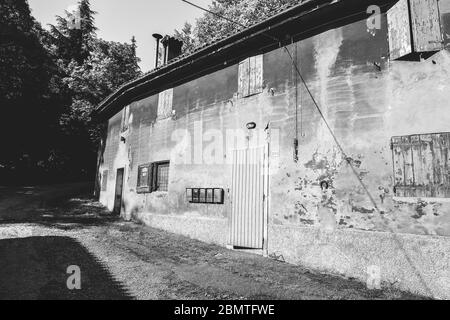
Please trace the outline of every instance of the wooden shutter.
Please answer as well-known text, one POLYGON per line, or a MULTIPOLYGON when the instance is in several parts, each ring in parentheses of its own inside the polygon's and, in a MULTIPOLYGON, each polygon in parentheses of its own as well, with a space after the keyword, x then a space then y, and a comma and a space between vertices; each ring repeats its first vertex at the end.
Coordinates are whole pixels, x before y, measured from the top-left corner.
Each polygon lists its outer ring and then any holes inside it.
POLYGON ((398 137, 392 138, 394 173, 396 196, 405 197, 436 197, 441 198, 450 196, 450 133, 437 133, 435 134, 427 134, 398 137))
POLYGON ((413 53, 422 53, 438 51, 444 49, 443 36, 440 21, 440 16, 438 4, 438 0, 400 0, 387 12, 390 52, 391 60, 402 58, 413 53))
POLYGON ((449 158, 449 147, 450 135, 447 133, 441 133, 437 134, 432 134, 432 153, 433 157, 432 161, 433 165, 434 192, 435 196, 440 198, 445 197, 450 197, 449 166, 450 163, 449 158))
POLYGON ((263 79, 263 55, 259 55, 250 58, 250 95, 261 93, 263 84, 262 85, 263 79))
POLYGON ((250 72, 249 67, 250 69, 249 59, 246 59, 240 63, 239 64, 238 77, 239 75, 238 82, 238 91, 239 97, 246 97, 250 94, 249 91, 249 78, 250 72))
POLYGON ((247 97, 254 94, 261 93, 263 89, 263 55, 258 55, 246 59, 242 61, 239 65, 238 89, 239 97, 247 97))
POLYGON ((173 89, 169 89, 164 91, 159 94, 158 105, 158 118, 163 119, 170 117, 172 115, 173 105, 173 89))
POLYGON ((438 0, 410 0, 411 12, 411 25, 413 33, 414 43, 414 50, 417 52, 428 52, 437 51, 443 49, 443 39, 440 22, 440 17, 438 0))
POLYGON ((388 11, 387 15, 389 34, 390 57, 392 61, 411 53, 412 51, 412 43, 409 18, 408 0, 400 0, 388 11))
POLYGON ((406 136, 407 137, 396 137, 392 139, 393 158, 395 183, 396 195, 405 197, 414 196, 411 194, 412 190, 411 189, 414 185, 414 178, 413 159, 412 155, 410 137, 406 136))
POLYGON ((146 193, 151 192, 151 187, 150 189, 151 183, 151 171, 150 164, 145 164, 147 165, 142 165, 138 167, 137 191, 139 193, 146 193))

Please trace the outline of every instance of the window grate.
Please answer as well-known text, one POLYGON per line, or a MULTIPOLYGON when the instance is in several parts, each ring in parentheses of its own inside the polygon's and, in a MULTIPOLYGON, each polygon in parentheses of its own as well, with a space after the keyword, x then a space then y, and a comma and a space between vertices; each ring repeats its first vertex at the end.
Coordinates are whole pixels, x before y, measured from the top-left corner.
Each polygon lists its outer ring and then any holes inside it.
POLYGON ((169 163, 161 163, 157 165, 157 191, 168 191, 169 170, 169 163))

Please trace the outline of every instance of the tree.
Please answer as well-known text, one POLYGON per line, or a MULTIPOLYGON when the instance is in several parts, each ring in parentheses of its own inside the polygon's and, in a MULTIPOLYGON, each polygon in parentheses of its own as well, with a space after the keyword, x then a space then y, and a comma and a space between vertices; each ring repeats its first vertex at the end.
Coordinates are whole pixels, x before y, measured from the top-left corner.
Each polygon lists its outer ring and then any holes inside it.
POLYGON ((65 17, 57 16, 57 25, 50 25, 56 52, 55 52, 57 56, 64 60, 65 63, 69 63, 72 59, 81 65, 89 56, 93 45, 92 43, 96 37, 95 16, 96 12, 91 10, 89 0, 81 0, 74 12, 65 11, 65 17), (74 24, 72 20, 74 17, 79 23, 74 24))
POLYGON ((12 180, 19 182, 22 177, 33 178, 45 170, 43 163, 48 160, 58 131, 56 123, 60 113, 59 106, 63 98, 62 89, 57 88, 58 78, 58 67, 47 50, 43 42, 48 35, 34 19, 31 15, 28 3, 24 0, 1 0, 0 5, 0 96, 0 103, 3 121, 0 127, 0 135, 4 137, 2 146, 7 152, 0 152, 0 178, 2 182, 12 180))
POLYGON ((58 17, 57 25, 52 27, 52 38, 55 55, 64 74, 60 86, 69 90, 70 101, 65 107, 60 119, 60 128, 62 132, 62 137, 65 143, 62 147, 62 154, 66 155, 68 160, 65 166, 70 167, 72 172, 79 176, 92 177, 95 172, 96 151, 101 132, 101 128, 91 119, 91 113, 101 101, 125 82, 132 80, 141 74, 138 64, 139 60, 136 56, 137 40, 133 37, 130 44, 105 41, 96 37, 95 12, 91 10, 89 0, 83 0, 79 2, 78 11, 81 19, 78 28, 72 28, 71 20, 73 13, 66 12, 66 18, 58 17))
POLYGON ((125 82, 132 80, 142 74, 138 65, 139 60, 136 56, 136 43, 132 44, 111 42, 100 39, 96 39, 92 44, 90 55, 81 66, 73 60, 66 68, 67 76, 63 80, 64 84, 68 86, 72 94, 72 102, 67 112, 61 116, 61 126, 70 147, 65 150, 64 154, 69 154, 72 162, 70 166, 90 174, 94 174, 97 148, 101 133, 101 129, 98 124, 93 121, 91 114, 99 103, 125 82))
POLYGON ((50 32, 42 28, 32 17, 26 0, 0 0, 0 104, 3 122, 0 128, 0 134, 4 137, 2 148, 7 152, 0 152, 0 183, 32 183, 90 179, 94 178, 97 142, 100 135, 98 125, 93 122, 90 115, 99 102, 125 82, 133 79, 141 74, 138 64, 139 60, 136 56, 136 41, 133 37, 130 44, 105 41, 97 38, 95 33, 94 14, 87 0, 80 1, 77 10, 81 18, 79 28, 75 28, 69 22, 73 12, 66 12, 66 18, 58 17, 57 26, 52 26, 50 32))
POLYGON ((182 52, 188 52, 192 51, 195 47, 196 43, 194 38, 192 25, 190 23, 186 22, 181 30, 182 31, 175 30, 174 37, 183 42, 182 52))
POLYGON ((206 13, 196 21, 194 31, 190 30, 184 31, 184 27, 181 31, 175 30, 175 36, 181 40, 186 41, 187 45, 182 51, 190 51, 194 46, 199 46, 223 37, 230 34, 235 33, 242 29, 242 25, 247 27, 254 24, 262 21, 277 12, 283 6, 292 3, 298 3, 302 0, 214 0, 208 9, 215 14, 206 13), (226 19, 221 19, 216 14, 225 17, 226 19))

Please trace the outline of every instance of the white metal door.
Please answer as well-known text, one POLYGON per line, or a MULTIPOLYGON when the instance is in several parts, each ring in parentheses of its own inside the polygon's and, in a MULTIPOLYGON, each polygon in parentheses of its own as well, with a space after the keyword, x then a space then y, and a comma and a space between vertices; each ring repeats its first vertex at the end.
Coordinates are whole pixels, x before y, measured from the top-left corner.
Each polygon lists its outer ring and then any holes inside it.
POLYGON ((233 151, 232 179, 231 194, 231 221, 230 240, 232 246, 246 248, 259 249, 263 249, 264 229, 265 193, 265 188, 267 181, 266 165, 267 161, 266 152, 266 147, 241 149, 233 151))

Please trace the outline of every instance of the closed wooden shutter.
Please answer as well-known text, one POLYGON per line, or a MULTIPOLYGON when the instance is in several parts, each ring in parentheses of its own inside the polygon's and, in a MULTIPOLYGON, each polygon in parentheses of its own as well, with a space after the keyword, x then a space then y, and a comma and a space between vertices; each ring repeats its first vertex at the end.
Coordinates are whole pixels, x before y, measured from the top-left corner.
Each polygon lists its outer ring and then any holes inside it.
POLYGON ((438 0, 399 0, 393 7, 388 10, 387 14, 389 38, 390 56, 391 60, 408 57, 408 55, 435 52, 444 49, 443 32, 442 34, 438 0))
POLYGON ((249 91, 249 76, 250 72, 249 69, 250 65, 249 63, 249 59, 246 59, 240 63, 239 64, 239 69, 238 74, 239 72, 239 77, 238 82, 239 80, 238 89, 239 97, 246 97, 250 94, 249 91))
POLYGON ((173 89, 169 89, 164 91, 159 94, 158 107, 158 118, 160 119, 164 119, 169 117, 172 115, 173 105, 173 89))
POLYGON ((258 55, 246 59, 239 63, 238 89, 239 97, 243 98, 252 95, 263 92, 263 55, 258 55))
POLYGON ((151 166, 150 164, 146 164, 138 167, 137 191, 139 193, 144 193, 151 192, 151 187, 150 189, 151 183, 151 166))
POLYGON ((251 63, 250 80, 251 81, 250 88, 250 94, 254 94, 261 93, 263 88, 263 55, 259 55, 254 57, 250 58, 251 63))
POLYGON ((394 169, 395 191, 396 196, 405 197, 429 197, 446 198, 450 197, 450 133, 436 133, 434 134, 427 134, 397 137, 392 138, 392 148, 394 169))

